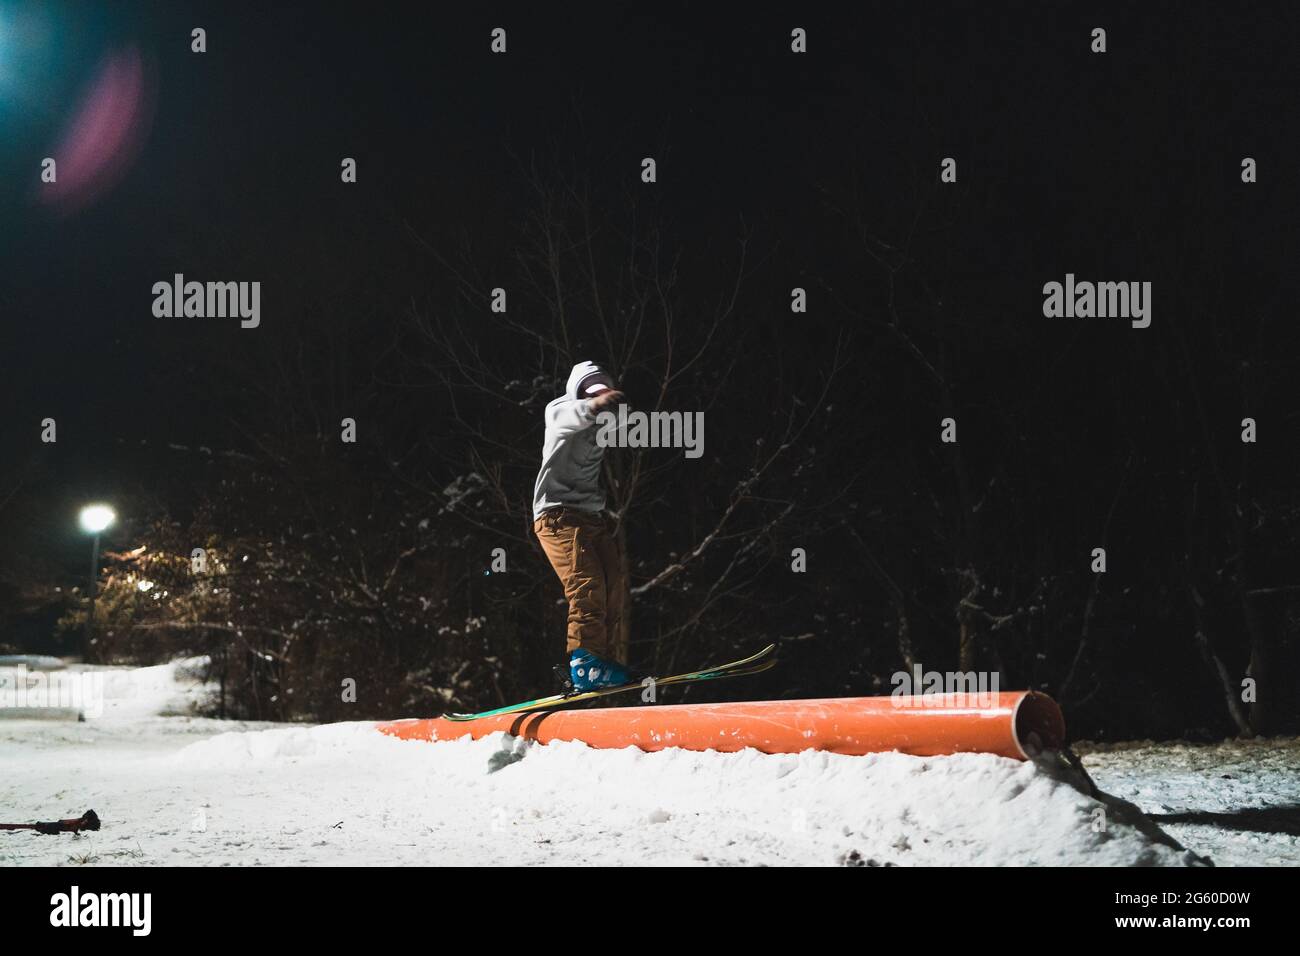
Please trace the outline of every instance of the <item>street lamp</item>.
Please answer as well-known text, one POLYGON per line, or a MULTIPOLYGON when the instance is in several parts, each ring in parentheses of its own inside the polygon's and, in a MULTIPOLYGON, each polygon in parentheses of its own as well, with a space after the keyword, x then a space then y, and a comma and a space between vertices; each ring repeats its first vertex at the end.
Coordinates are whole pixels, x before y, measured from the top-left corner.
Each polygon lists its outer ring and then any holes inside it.
POLYGON ((100 534, 114 523, 116 515, 112 507, 97 503, 83 507, 79 516, 81 526, 84 531, 93 535, 92 556, 89 591, 89 606, 84 633, 84 645, 83 652, 90 648, 93 629, 93 620, 97 587, 98 561, 100 534))

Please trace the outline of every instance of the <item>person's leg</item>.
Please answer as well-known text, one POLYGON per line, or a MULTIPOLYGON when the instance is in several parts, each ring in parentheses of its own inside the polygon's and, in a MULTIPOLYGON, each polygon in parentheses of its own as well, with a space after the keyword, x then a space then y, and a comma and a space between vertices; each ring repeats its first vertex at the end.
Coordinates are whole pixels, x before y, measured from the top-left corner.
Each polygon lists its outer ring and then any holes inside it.
POLYGON ((626 585, 623 562, 620 558, 617 539, 612 519, 607 519, 603 526, 603 534, 600 540, 600 553, 604 571, 606 594, 606 621, 608 656, 626 665, 629 658, 628 635, 625 625, 626 603, 626 585))
POLYGON ((609 653, 609 637, 606 625, 606 577, 601 551, 602 530, 597 515, 594 522, 583 515, 566 512, 560 515, 543 515, 535 524, 535 532, 546 555, 562 584, 568 605, 567 651, 571 652, 580 647, 602 657, 609 653))

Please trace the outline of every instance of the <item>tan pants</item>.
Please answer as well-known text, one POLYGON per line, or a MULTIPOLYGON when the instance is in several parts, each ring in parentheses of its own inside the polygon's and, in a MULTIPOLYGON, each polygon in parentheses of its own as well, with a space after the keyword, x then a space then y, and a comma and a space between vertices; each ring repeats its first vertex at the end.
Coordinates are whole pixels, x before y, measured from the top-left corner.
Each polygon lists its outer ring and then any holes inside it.
POLYGON ((626 587, 611 521, 599 514, 564 508, 550 509, 535 521, 534 530, 545 553, 561 582, 568 604, 567 651, 582 648, 607 659, 621 661, 627 650, 620 646, 626 587))

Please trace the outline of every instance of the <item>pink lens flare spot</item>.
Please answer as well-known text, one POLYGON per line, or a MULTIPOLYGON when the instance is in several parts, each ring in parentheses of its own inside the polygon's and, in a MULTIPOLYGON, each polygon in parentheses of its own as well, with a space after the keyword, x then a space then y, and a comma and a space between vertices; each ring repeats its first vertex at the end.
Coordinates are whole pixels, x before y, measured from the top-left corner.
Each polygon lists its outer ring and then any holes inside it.
POLYGON ((147 122, 145 74, 143 59, 137 49, 130 48, 108 55, 68 125, 58 146, 51 156, 56 162, 57 182, 42 183, 41 200, 64 213, 87 206, 118 182, 137 154, 146 132, 147 122))

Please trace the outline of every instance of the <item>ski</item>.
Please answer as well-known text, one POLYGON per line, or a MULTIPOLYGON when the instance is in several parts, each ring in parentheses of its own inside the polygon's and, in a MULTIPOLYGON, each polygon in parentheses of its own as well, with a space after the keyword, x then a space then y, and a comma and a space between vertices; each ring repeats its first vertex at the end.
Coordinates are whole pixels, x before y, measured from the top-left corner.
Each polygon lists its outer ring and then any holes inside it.
MULTIPOLYGON (((452 713, 444 715, 444 719, 459 722, 562 706, 643 688, 642 680, 632 682, 598 690, 567 694, 558 694, 473 714, 452 713)), ((653 679, 657 687, 732 677, 746 676, 764 671, 775 665, 776 661, 771 656, 776 648, 776 644, 770 644, 755 654, 739 660, 709 668, 653 679)))

